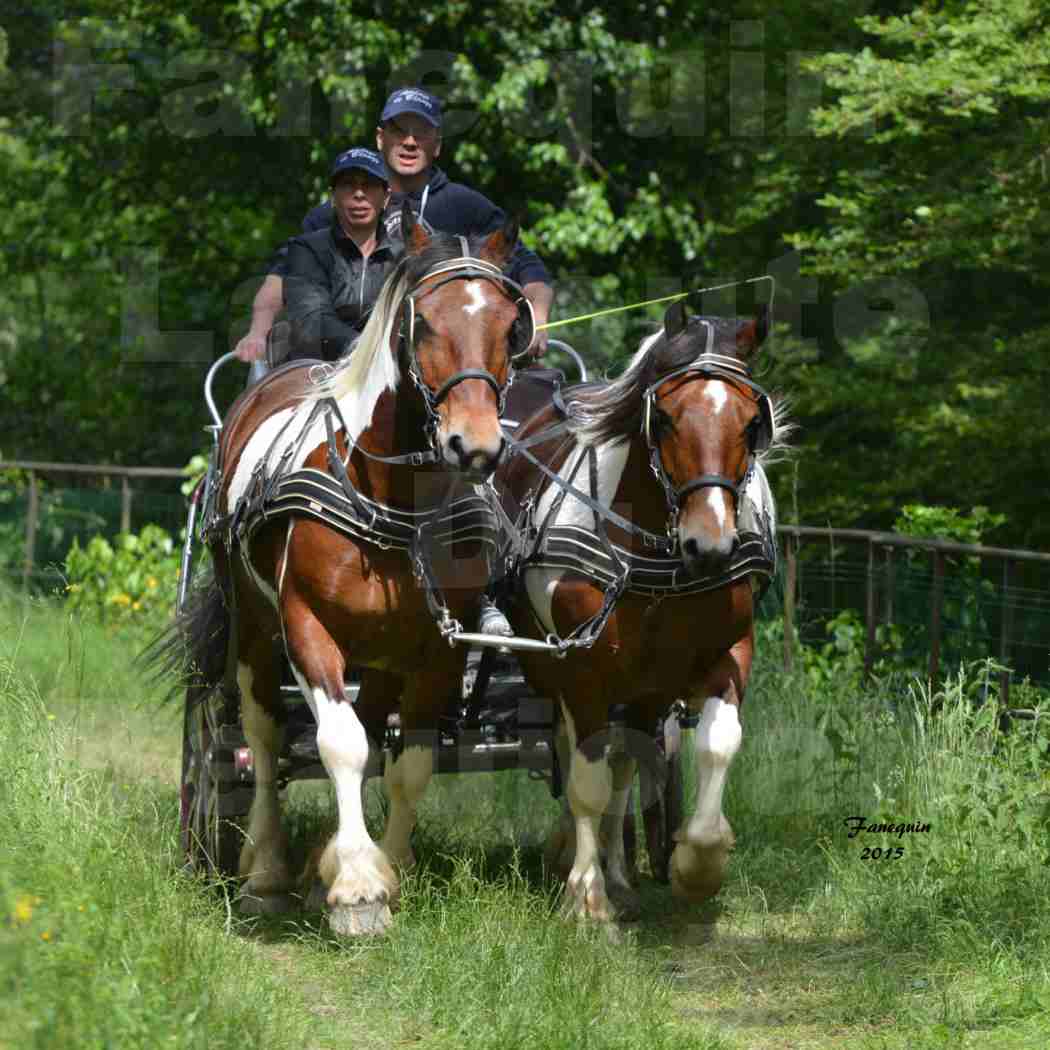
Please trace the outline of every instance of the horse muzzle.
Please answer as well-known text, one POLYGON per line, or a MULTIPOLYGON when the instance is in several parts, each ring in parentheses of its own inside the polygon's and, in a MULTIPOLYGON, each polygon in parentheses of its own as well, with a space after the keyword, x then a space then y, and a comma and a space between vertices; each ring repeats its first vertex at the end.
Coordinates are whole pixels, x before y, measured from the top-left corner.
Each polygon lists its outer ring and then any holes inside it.
POLYGON ((734 529, 721 534, 714 541, 707 537, 690 536, 680 541, 680 549, 687 573, 693 580, 709 576, 716 576, 728 568, 739 547, 739 535, 734 529))
POLYGON ((494 472, 502 457, 505 446, 505 439, 497 433, 495 440, 486 442, 472 441, 459 432, 454 432, 441 442, 442 455, 447 468, 461 473, 473 480, 484 480, 494 472))

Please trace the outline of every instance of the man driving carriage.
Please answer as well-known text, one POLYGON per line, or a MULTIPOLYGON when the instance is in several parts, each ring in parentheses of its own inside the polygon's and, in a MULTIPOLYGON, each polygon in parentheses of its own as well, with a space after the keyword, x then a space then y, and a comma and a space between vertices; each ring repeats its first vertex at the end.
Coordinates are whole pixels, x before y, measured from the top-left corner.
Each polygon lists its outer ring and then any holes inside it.
MULTIPOLYGON (((442 123, 441 102, 423 89, 409 87, 396 89, 387 99, 376 127, 376 142, 386 166, 391 194, 382 220, 390 234, 398 235, 401 207, 406 198, 424 228, 470 237, 489 234, 501 228, 507 219, 503 211, 482 194, 462 184, 453 182, 434 164, 442 148, 442 123)), ((254 299, 250 331, 237 343, 236 352, 246 362, 260 359, 265 353, 267 338, 287 298, 286 282, 290 264, 288 245, 278 250, 270 270, 254 299)), ((520 285, 531 304, 538 327, 548 321, 553 294, 549 273, 537 255, 519 242, 507 266, 508 276, 520 285)), ((311 210, 303 220, 303 235, 330 228, 333 220, 333 202, 329 200, 311 210)), ((532 356, 539 357, 548 345, 545 331, 539 330, 532 346, 532 356)))

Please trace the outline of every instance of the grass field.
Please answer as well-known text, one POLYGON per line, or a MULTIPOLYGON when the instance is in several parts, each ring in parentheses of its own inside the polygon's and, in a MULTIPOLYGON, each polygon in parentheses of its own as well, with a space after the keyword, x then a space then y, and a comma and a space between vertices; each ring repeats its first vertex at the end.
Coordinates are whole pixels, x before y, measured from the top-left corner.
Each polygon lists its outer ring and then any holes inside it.
MULTIPOLYGON (((177 846, 178 711, 162 708, 130 663, 136 640, 65 618, 52 606, 5 599, 0 611, 0 1047, 179 1047, 664 1048, 1044 1048, 1050 1044, 1050 787, 1046 724, 1020 723, 1008 737, 996 736, 994 712, 969 703, 981 686, 979 668, 949 682, 935 699, 901 680, 863 688, 848 678, 817 683, 778 670, 773 645, 760 655, 745 711, 745 742, 731 774, 726 810, 739 839, 727 885, 716 904, 702 911, 675 904, 668 889, 642 877, 642 921, 623 928, 618 940, 555 918, 556 888, 543 875, 539 848, 555 809, 544 786, 519 773, 438 778, 424 803, 415 848, 421 867, 406 880, 402 907, 390 935, 376 942, 338 945, 317 917, 244 922, 227 905, 226 895, 181 872, 177 846), (888 823, 929 823, 928 833, 848 835, 850 815, 888 823)), ((332 817, 327 786, 293 785, 290 809, 295 847, 301 855, 332 817)), ((372 812, 379 814, 378 787, 370 787, 372 812)))

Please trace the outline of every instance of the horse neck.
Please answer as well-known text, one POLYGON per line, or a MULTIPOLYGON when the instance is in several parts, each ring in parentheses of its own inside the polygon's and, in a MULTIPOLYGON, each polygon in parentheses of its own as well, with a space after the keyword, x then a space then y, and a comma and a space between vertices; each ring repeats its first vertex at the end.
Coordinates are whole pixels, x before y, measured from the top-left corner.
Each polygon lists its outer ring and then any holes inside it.
MULTIPOLYGON (((635 435, 629 442, 628 451, 613 501, 617 511, 637 526, 658 534, 664 531, 669 513, 664 490, 650 469, 648 446, 641 435, 635 435)), ((629 546, 640 546, 640 539, 631 536, 629 546)))
MULTIPOLYGON (((351 476, 356 486, 374 500, 387 505, 405 509, 420 510, 439 504, 455 480, 454 476, 437 465, 413 466, 378 462, 359 452, 351 456, 351 476)), ((402 383, 396 391, 385 391, 377 402, 370 425, 359 435, 356 444, 372 455, 388 457, 429 450, 425 429, 426 416, 418 393, 411 383, 402 383)))

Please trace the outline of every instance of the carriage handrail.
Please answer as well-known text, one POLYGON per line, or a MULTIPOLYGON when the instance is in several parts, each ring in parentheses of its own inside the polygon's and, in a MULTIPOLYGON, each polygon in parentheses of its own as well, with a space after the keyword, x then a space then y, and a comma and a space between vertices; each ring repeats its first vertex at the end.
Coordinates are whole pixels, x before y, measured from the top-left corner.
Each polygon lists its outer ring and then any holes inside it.
POLYGON ((548 346, 566 354, 572 358, 579 371, 581 382, 588 382, 588 374, 586 366, 580 354, 571 346, 563 341, 552 338, 548 340, 548 346))
POLYGON ((212 394, 212 385, 215 374, 230 360, 236 358, 236 352, 230 351, 217 359, 210 368, 206 376, 204 386, 204 395, 207 406, 216 426, 221 429, 222 425, 222 417, 219 413, 212 394))

